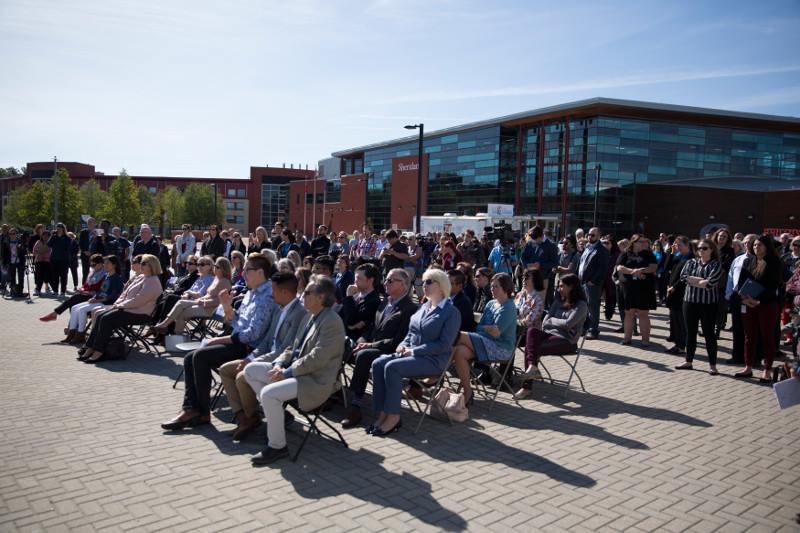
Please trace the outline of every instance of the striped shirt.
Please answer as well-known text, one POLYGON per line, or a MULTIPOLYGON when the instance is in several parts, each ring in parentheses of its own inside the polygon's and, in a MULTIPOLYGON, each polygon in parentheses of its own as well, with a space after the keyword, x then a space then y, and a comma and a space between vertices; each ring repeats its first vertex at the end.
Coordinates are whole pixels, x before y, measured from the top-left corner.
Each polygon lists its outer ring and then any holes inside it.
POLYGON ((707 304, 714 304, 718 302, 719 294, 717 288, 722 276, 722 271, 721 266, 718 260, 713 259, 704 265, 698 258, 692 258, 687 261, 681 273, 680 279, 686 283, 686 290, 684 296, 684 301, 692 303, 707 304), (687 277, 698 277, 709 281, 709 285, 704 288, 689 285, 687 281, 687 277))

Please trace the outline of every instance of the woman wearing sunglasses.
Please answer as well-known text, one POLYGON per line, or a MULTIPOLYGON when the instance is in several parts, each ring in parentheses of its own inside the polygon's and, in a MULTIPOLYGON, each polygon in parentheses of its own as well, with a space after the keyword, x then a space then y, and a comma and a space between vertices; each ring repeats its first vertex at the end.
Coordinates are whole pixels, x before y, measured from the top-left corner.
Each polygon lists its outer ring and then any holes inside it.
POLYGON ((702 239, 697 247, 698 257, 689 259, 683 267, 680 278, 686 285, 683 303, 683 314, 687 329, 686 356, 686 361, 675 369, 691 369, 697 343, 698 324, 702 325, 708 357, 710 375, 717 375, 716 361, 717 357, 717 341, 715 333, 719 294, 718 286, 722 276, 722 272, 717 245, 710 239, 702 239))
POLYGON ((376 422, 366 430, 373 435, 382 437, 399 430, 401 426, 400 411, 403 382, 403 378, 437 375, 441 374, 451 357, 454 342, 458 334, 461 320, 460 314, 450 300, 451 287, 449 278, 445 272, 440 270, 427 270, 423 276, 423 290, 426 301, 411 318, 407 336, 399 345, 395 353, 384 355, 375 360, 372 365, 373 381, 373 410, 377 415, 376 422))

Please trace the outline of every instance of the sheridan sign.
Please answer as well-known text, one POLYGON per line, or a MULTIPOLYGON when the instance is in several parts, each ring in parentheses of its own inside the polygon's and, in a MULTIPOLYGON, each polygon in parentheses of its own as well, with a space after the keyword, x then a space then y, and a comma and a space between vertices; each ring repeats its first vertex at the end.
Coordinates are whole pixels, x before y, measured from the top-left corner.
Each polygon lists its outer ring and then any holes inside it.
POLYGON ((398 167, 397 168, 398 172, 403 172, 414 171, 418 170, 419 166, 418 163, 398 163, 398 167))

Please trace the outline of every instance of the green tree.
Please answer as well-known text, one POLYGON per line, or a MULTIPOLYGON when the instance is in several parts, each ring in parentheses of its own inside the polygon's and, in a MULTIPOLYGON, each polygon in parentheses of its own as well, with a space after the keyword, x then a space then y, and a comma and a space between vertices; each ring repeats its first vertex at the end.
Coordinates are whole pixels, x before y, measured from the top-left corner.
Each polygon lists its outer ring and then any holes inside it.
POLYGON ((214 211, 214 187, 200 184, 190 184, 184 191, 185 212, 184 221, 192 224, 196 226, 208 226, 215 223, 223 223, 226 210, 222 196, 217 193, 216 206, 216 215, 214 211))
POLYGON ((24 173, 24 166, 21 170, 14 167, 8 167, 6 168, 0 168, 0 177, 10 177, 19 176, 24 173))
POLYGON ((117 177, 112 183, 108 191, 109 198, 105 211, 102 216, 109 219, 115 224, 121 226, 131 226, 140 224, 142 221, 137 187, 131 178, 123 168, 117 177))
POLYGON ((29 187, 20 187, 12 191, 9 195, 7 203, 3 211, 3 218, 6 223, 27 227, 32 227, 40 223, 47 223, 52 215, 51 206, 48 202, 50 185, 40 181, 36 181, 29 187))
POLYGON ((156 203, 153 195, 146 186, 139 186, 137 190, 137 196, 139 204, 140 214, 140 223, 146 223, 155 227, 159 222, 159 218, 156 211, 156 203))
POLYGON ((185 205, 183 193, 177 188, 173 186, 162 191, 156 196, 156 201, 159 213, 163 214, 167 227, 170 231, 186 221, 185 216, 185 205))
MULTIPOLYGON (((58 218, 57 222, 63 222, 70 228, 76 228, 80 221, 80 217, 82 210, 82 206, 81 197, 78 188, 70 182, 69 173, 65 168, 59 168, 56 175, 56 191, 58 218)), ((54 187, 51 180, 46 186, 46 192, 42 208, 44 219, 48 221, 53 219, 53 211, 54 207, 53 202, 54 187)))
POLYGON ((88 214, 96 218, 105 211, 108 203, 109 196, 107 192, 102 190, 98 183, 93 178, 82 185, 79 190, 82 202, 83 214, 88 214))

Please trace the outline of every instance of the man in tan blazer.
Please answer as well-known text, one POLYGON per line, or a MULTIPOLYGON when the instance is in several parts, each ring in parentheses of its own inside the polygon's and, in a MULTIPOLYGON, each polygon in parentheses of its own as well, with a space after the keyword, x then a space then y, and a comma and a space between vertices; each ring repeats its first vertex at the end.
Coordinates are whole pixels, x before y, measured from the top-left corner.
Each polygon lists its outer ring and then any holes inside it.
POLYGON ((266 417, 268 447, 251 458, 254 465, 268 464, 289 455, 286 445, 283 410, 283 403, 296 398, 300 409, 307 411, 317 408, 334 392, 344 350, 345 332, 342 320, 331 308, 335 302, 335 286, 332 280, 325 276, 314 275, 303 293, 303 304, 309 315, 298 327, 299 333, 293 345, 276 358, 271 368, 262 376, 253 376, 247 373, 245 377, 257 393, 266 417))

